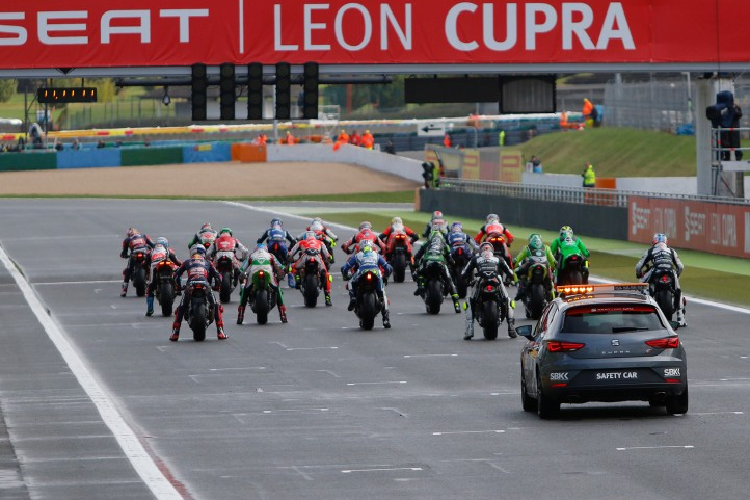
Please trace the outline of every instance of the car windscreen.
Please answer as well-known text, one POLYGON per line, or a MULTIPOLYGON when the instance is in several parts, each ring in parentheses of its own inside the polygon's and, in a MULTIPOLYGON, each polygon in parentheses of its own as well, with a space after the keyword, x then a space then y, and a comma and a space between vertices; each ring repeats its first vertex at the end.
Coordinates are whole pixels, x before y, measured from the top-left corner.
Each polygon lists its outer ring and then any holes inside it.
POLYGON ((566 310, 561 331, 563 333, 590 334, 607 334, 643 331, 657 331, 666 329, 656 309, 652 306, 634 305, 613 305, 580 306, 566 310))

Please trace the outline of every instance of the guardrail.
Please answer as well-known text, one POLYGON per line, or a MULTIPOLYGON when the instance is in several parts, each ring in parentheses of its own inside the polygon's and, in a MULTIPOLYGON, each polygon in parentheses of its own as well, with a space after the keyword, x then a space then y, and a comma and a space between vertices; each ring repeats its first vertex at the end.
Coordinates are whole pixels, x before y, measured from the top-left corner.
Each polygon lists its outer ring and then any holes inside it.
POLYGON ((592 188, 577 188, 511 183, 494 181, 472 180, 449 178, 442 178, 440 189, 461 192, 500 195, 533 200, 579 204, 587 204, 620 207, 627 207, 627 200, 629 196, 637 196, 699 202, 708 202, 737 205, 750 205, 750 200, 719 196, 647 192, 592 188))

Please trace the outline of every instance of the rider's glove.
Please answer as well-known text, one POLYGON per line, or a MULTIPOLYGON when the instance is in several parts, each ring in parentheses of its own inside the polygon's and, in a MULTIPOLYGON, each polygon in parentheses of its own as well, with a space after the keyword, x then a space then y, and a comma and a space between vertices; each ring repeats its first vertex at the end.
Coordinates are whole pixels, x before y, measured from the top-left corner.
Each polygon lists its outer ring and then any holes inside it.
POLYGON ((125 250, 123 250, 120 255, 120 257, 124 259, 125 258, 127 258, 127 251, 125 250))

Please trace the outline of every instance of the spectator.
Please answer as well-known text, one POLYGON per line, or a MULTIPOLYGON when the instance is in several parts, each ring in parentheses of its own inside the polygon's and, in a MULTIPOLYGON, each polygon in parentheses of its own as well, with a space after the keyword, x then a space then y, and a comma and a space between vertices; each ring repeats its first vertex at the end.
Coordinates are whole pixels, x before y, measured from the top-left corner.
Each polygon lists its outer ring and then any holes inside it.
POLYGON ((72 146, 72 150, 76 150, 76 151, 81 149, 81 145, 78 139, 79 138, 75 138, 73 143, 72 146))
POLYGON ((505 145, 505 132, 504 130, 500 130, 499 137, 499 145, 500 147, 504 147, 505 145))
POLYGON ((583 102, 582 112, 586 128, 592 128, 594 125, 594 121, 595 117, 591 115, 595 112, 594 104, 588 99, 584 97, 583 102))
POLYGON ((56 152, 57 151, 63 151, 64 147, 62 142, 58 142, 57 136, 54 141, 54 145, 53 146, 56 152))
POLYGON ((151 147, 151 143, 149 138, 145 138, 143 143, 144 147, 151 147))
POLYGON ((385 153, 390 154, 395 154, 395 147, 391 139, 388 139, 388 140, 385 146, 385 153))
POLYGON ((351 144, 355 146, 359 147, 361 142, 361 137, 358 132, 358 131, 355 130, 351 136, 350 141, 351 144))
POLYGON ((450 134, 446 133, 444 139, 443 144, 444 142, 444 147, 449 148, 451 147, 451 139, 450 134))
POLYGON ((106 145, 103 139, 100 139, 97 144, 97 149, 102 149, 106 147, 106 145))
POLYGON ((541 161, 534 155, 532 155, 530 160, 526 165, 526 171, 536 173, 543 173, 542 168, 541 161))
POLYGON ((117 139, 119 140, 116 140, 115 147, 119 148, 123 146, 123 141, 121 139, 117 139))
POLYGON ((29 129, 28 134, 30 138, 34 149, 41 149, 43 142, 43 131, 41 127, 38 123, 32 123, 29 129))
POLYGON ((591 188, 595 187, 595 173, 593 165, 589 162, 587 162, 584 170, 582 174, 583 180, 583 188, 591 188))
POLYGON ((338 137, 338 141, 344 143, 348 143, 350 139, 349 135, 342 129, 338 137))
POLYGON ((0 152, 4 153, 7 152, 8 152, 8 148, 7 144, 3 143, 1 149, 0 147, 0 152))
POLYGON ((295 139, 291 132, 287 130, 286 135, 286 141, 288 145, 294 145, 295 143, 295 139))
POLYGON ((367 129, 362 137, 362 146, 369 150, 372 150, 374 146, 374 136, 370 133, 369 129, 368 131, 367 129))

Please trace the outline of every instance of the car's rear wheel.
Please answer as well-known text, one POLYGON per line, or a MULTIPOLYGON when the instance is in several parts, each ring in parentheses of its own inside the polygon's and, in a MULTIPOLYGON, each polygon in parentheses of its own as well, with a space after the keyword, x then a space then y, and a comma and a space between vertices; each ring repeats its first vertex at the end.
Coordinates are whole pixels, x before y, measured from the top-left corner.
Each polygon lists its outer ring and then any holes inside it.
POLYGON ((521 396, 523 408, 525 412, 533 412, 537 411, 537 401, 529 396, 527 391, 525 377, 524 372, 522 367, 521 378, 520 377, 521 388, 521 396))
POLYGON ((553 399, 546 395, 539 377, 537 373, 537 414, 540 419, 551 419, 558 416, 560 409, 560 402, 553 399))
POLYGON ((667 413, 671 415, 678 414, 684 414, 688 413, 689 405, 689 399, 688 388, 686 387, 684 391, 681 395, 677 396, 671 396, 667 401, 666 405, 666 409, 667 413))

